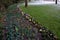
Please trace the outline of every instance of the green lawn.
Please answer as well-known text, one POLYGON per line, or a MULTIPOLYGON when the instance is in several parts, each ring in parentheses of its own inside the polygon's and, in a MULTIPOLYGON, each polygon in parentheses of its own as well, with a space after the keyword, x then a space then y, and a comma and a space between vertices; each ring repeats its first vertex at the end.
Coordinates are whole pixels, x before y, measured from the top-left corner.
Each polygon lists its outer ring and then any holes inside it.
POLYGON ((29 14, 37 21, 44 26, 51 30, 60 38, 60 8, 56 6, 50 5, 42 5, 38 6, 29 6, 26 8, 23 6, 20 7, 24 12, 29 14))

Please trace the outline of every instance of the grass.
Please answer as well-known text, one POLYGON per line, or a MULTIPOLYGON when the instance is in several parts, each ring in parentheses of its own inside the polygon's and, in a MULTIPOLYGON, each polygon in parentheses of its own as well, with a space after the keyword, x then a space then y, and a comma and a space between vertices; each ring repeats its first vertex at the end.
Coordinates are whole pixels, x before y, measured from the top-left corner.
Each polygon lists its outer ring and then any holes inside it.
POLYGON ((51 30, 60 38, 60 11, 59 7, 51 5, 42 5, 38 6, 29 6, 26 8, 23 6, 20 7, 24 12, 29 14, 37 21, 44 26, 51 30))

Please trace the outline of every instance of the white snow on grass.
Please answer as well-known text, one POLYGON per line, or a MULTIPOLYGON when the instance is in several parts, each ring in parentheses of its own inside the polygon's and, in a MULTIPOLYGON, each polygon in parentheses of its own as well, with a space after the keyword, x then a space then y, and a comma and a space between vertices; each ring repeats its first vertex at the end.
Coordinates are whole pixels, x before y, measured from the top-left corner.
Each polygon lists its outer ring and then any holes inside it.
POLYGON ((28 5, 38 5, 49 4, 55 4, 55 2, 53 1, 37 1, 33 2, 29 2, 28 5))
MULTIPOLYGON (((55 1, 45 1, 41 0, 43 1, 40 0, 38 1, 34 1, 28 2, 28 5, 40 5, 51 4, 55 4, 55 1)), ((58 2, 58 4, 60 4, 60 0, 58 2)), ((23 4, 25 4, 24 2, 23 4)))

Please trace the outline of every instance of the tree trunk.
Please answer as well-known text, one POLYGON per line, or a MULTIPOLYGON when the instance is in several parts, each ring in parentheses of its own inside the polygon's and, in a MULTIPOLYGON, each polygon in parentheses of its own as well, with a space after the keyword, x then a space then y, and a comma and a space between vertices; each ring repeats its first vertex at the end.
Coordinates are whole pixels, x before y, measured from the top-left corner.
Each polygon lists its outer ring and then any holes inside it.
POLYGON ((25 0, 25 7, 29 6, 28 5, 27 0, 25 0))
POLYGON ((55 0, 55 4, 57 4, 57 0, 55 0))

